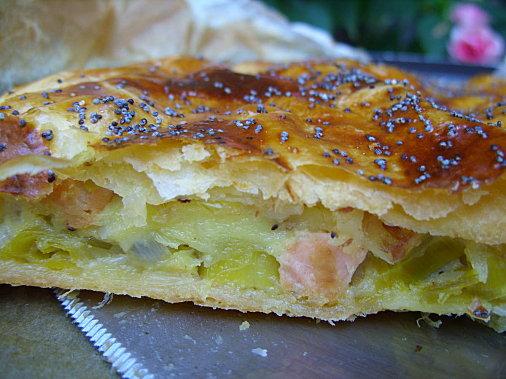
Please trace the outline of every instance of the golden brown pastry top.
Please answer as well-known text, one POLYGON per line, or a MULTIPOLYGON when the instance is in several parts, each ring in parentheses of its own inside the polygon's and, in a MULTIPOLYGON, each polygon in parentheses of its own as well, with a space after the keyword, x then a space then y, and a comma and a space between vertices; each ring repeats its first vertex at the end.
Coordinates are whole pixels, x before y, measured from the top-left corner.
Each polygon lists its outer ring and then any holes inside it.
POLYGON ((152 146, 172 140, 219 145, 234 152, 235 157, 254 156, 275 162, 287 172, 299 165, 316 166, 324 172, 340 169, 380 187, 389 186, 413 189, 430 187, 456 190, 491 182, 504 173, 506 137, 502 124, 506 121, 505 83, 484 77, 473 81, 458 96, 433 98, 435 91, 424 87, 416 77, 394 68, 378 65, 367 65, 345 60, 329 62, 306 62, 268 68, 261 64, 247 66, 248 74, 230 68, 191 58, 169 58, 165 60, 114 69, 102 69, 63 73, 23 87, 0 98, 0 165, 18 155, 49 154, 53 151, 51 119, 68 122, 68 128, 80 130, 94 150, 120 149, 133 144, 152 146))

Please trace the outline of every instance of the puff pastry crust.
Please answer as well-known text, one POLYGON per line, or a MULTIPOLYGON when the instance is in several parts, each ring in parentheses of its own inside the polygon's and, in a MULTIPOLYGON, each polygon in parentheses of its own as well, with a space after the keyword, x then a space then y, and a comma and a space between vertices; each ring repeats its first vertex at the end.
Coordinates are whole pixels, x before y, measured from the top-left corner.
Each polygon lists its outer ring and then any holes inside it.
MULTIPOLYGON (((177 57, 117 68, 64 72, 18 88, 0 97, 0 190, 5 198, 22 198, 30 205, 46 200, 62 180, 90 180, 125 200, 154 206, 188 198, 208 199, 212 192, 224 188, 285 204, 307 207, 320 206, 332 212, 349 208, 370 214, 389 227, 398 227, 419 234, 471 241, 491 246, 506 244, 506 185, 504 153, 506 136, 503 125, 506 121, 505 81, 490 77, 475 78, 465 86, 444 91, 422 82, 419 78, 392 67, 346 60, 298 62, 282 66, 259 62, 229 67, 187 57, 177 57), (135 169, 119 177, 109 176, 118 161, 129 162, 135 169), (148 175, 148 188, 134 175, 148 175), (132 191, 137 180, 139 193, 132 191)), ((340 319, 381 310, 377 308, 357 309, 352 299, 324 308, 299 301, 295 295, 265 298, 252 290, 240 293, 192 280, 175 284, 169 279, 146 274, 124 279, 94 275, 58 274, 47 268, 0 261, 0 282, 81 288, 160 298, 169 301, 191 300, 204 305, 311 316, 326 319, 340 319)), ((466 305, 434 306, 431 311, 443 313, 463 313, 466 305)), ((392 309, 417 309, 417 299, 402 304, 392 309)))

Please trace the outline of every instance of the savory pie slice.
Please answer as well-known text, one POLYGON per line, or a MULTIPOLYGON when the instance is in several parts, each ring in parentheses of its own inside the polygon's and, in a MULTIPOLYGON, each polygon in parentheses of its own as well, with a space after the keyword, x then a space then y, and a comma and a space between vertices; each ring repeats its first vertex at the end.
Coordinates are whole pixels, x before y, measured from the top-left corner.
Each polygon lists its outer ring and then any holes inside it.
POLYGON ((173 58, 126 67, 62 73, 16 89, 0 98, 0 283, 97 290, 134 296, 147 296, 171 302, 190 301, 206 306, 312 317, 330 321, 347 319, 383 310, 428 312, 440 314, 467 314, 499 330, 506 329, 506 183, 504 153, 506 147, 504 81, 481 78, 454 94, 439 93, 407 73, 380 65, 364 65, 352 61, 308 62, 272 67, 259 63, 230 68, 191 58, 173 58))

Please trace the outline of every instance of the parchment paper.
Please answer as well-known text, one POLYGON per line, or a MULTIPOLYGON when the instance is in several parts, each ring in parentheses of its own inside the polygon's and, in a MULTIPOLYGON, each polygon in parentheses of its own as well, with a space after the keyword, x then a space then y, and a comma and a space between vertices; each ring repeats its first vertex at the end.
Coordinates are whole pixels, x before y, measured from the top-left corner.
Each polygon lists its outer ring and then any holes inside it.
POLYGON ((122 65, 148 59, 180 54, 199 55, 211 60, 235 63, 249 60, 290 61, 313 57, 348 57, 360 59, 368 59, 364 52, 333 41, 330 35, 319 29, 302 23, 291 23, 281 15, 260 2, 249 0, 47 0, 3 0, 0 9, 0 90, 63 70, 84 67, 101 67, 122 65))

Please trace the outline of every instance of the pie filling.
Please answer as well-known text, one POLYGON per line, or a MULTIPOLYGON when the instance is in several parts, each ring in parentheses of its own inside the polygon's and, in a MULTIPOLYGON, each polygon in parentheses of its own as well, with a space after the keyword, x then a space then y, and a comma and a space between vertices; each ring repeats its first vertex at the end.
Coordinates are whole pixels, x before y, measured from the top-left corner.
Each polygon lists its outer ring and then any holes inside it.
POLYGON ((350 208, 331 211, 321 206, 305 207, 279 203, 226 189, 212 191, 207 199, 196 197, 182 198, 161 204, 139 207, 90 181, 85 182, 66 179, 61 182, 49 196, 37 202, 1 195, 0 259, 79 275, 94 271, 109 275, 128 275, 133 272, 146 273, 189 279, 210 285, 242 291, 255 290, 274 298, 290 296, 295 301, 326 307, 344 305, 353 313, 375 312, 384 309, 445 313, 466 313, 499 330, 506 330, 506 246, 489 246, 459 239, 422 235, 403 229, 385 225, 376 216, 350 208))

